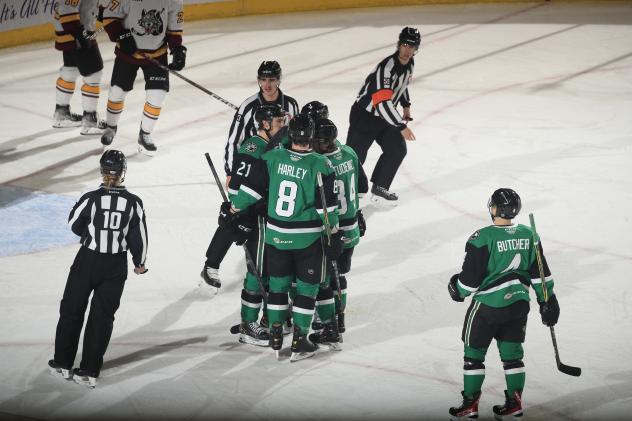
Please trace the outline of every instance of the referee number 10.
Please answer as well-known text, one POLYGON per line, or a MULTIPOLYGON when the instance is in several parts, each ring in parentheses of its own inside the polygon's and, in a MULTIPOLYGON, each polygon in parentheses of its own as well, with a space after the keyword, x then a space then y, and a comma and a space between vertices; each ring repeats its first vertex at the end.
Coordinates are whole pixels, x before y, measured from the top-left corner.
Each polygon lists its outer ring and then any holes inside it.
POLYGON ((108 211, 104 211, 104 229, 111 229, 115 230, 119 229, 121 224, 122 216, 121 212, 114 211, 112 212, 108 211))

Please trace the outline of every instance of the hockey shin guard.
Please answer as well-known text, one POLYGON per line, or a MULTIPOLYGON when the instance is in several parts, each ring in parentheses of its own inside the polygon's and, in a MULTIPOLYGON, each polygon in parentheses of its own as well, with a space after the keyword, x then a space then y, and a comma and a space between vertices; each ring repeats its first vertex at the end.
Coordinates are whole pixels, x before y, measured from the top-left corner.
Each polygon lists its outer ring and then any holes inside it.
POLYGON ((124 107, 124 101, 126 96, 128 92, 123 91, 123 89, 115 85, 110 88, 109 93, 107 107, 107 122, 108 126, 112 127, 116 127, 117 125, 124 107))
POLYGON ((155 89, 150 89, 146 91, 146 101, 144 106, 143 115, 141 122, 141 128, 144 132, 149 133, 153 131, 155 124, 159 117, 161 110, 162 103, 163 103, 167 93, 165 90, 155 89))
POLYGON ((512 342, 498 341, 498 346, 500 353, 501 361, 503 362, 505 377, 507 388, 507 393, 512 397, 515 391, 522 391, 524 388, 526 377, 524 365, 522 359, 524 354, 522 344, 520 343, 512 342))
POLYGON ((297 279, 297 294, 293 303, 293 322, 300 330, 302 334, 308 334, 313 317, 315 306, 315 298, 318 292, 319 284, 313 285, 297 279))
POLYGON ((64 66, 60 68, 59 77, 56 82, 56 104, 61 105, 69 105, 75 89, 75 82, 79 75, 79 71, 77 67, 68 67, 64 66))
POLYGON ((486 349, 472 348, 474 347, 465 346, 464 367, 463 375, 464 379, 464 395, 470 397, 481 391, 485 376, 485 368, 484 361, 486 353, 486 349))
POLYGON ((323 323, 327 323, 331 321, 333 317, 335 312, 334 301, 334 294, 330 287, 325 288, 320 289, 316 298, 316 303, 318 315, 323 323))
POLYGON ((83 111, 91 112, 95 112, 97 110, 97 106, 100 94, 100 82, 102 74, 101 70, 90 75, 83 77, 83 84, 81 89, 82 95, 82 105, 83 111))

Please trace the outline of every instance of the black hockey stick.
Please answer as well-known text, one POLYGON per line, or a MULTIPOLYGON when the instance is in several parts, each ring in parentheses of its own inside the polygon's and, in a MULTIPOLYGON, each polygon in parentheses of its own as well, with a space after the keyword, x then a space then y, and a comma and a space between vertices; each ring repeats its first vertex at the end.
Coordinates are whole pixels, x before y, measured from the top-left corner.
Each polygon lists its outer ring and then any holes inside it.
MULTIPOLYGON (((317 174, 317 181, 320 194, 321 202, 323 209, 325 228, 328 244, 331 245, 331 227, 328 214, 326 198, 323 184, 322 175, 319 171, 317 174)), ((331 264, 335 281, 340 304, 338 311, 338 313, 343 313, 345 309, 345 302, 344 304, 340 283, 339 274, 337 262, 335 259, 330 261, 331 264)))
MULTIPOLYGON (((244 250, 245 254, 246 260, 247 265, 251 272, 254 273, 259 285, 261 291, 265 306, 267 306, 268 298, 261 276, 247 247, 245 243, 242 246, 244 250)), ((209 153, 205 153, 205 156, 212 172, 219 190, 224 201, 228 201, 228 198, 225 192, 209 153)), ((230 332, 234 334, 239 332, 239 324, 230 328, 230 332)))
POLYGON ((235 110, 239 108, 227 100, 207 89, 195 82, 187 78, 177 71, 171 69, 167 66, 163 64, 146 54, 143 54, 144 57, 153 64, 169 72, 188 83, 204 92, 214 98, 225 104, 235 110))
MULTIPOLYGON (((548 290, 547 290, 542 258, 538 245, 539 243, 534 220, 534 216, 531 212, 529 216, 533 237, 533 241, 535 249, 539 274, 541 281, 542 291, 545 303, 548 301, 548 290)), ((550 330, 558 370, 565 374, 577 377, 581 375, 581 368, 567 365, 562 363, 560 359, 554 328, 553 326, 549 326, 550 330)))

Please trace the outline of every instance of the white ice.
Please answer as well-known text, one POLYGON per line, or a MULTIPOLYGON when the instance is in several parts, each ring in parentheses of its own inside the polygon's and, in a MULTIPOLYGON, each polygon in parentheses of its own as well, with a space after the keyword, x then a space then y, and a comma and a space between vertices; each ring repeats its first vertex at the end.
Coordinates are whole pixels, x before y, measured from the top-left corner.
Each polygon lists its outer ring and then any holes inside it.
MULTIPOLYGON (((408 143, 408 154, 392 188, 402 196, 399 207, 386 211, 366 206, 368 232, 355 252, 349 288, 348 325, 343 351, 295 363, 275 360, 271 350, 239 344, 227 329, 239 320, 240 288, 245 266, 240 248, 232 248, 220 269, 224 285, 217 297, 204 296, 196 287, 210 237, 215 228, 220 197, 202 153, 208 151, 221 166, 224 144, 233 113, 229 108, 175 77, 154 136, 160 151, 154 159, 139 156, 135 145, 144 97, 141 75, 127 99, 115 145, 129 156, 127 186, 145 201, 150 233, 149 274, 128 278, 99 385, 94 391, 48 376, 45 363, 52 355, 59 303, 77 245, 63 222, 77 195, 99 183, 98 160, 101 150, 98 138, 80 136, 77 129, 51 129, 55 81, 61 57, 49 43, 0 51, 0 190, 2 250, 0 265, 0 418, 65 419, 72 417, 100 418, 273 419, 446 419, 448 408, 459 401, 462 387, 462 346, 460 335, 466 304, 452 303, 445 288, 449 277, 460 268, 465 241, 472 232, 489 223, 485 202, 493 190, 504 185, 516 189, 523 198, 522 224, 533 211, 555 280, 562 314, 556 329, 563 362, 584 368, 581 378, 568 377, 556 369, 549 330, 541 324, 535 302, 532 306, 525 347, 527 376, 524 404, 528 419, 626 419, 632 408, 632 298, 628 284, 632 270, 632 146, 632 9, 628 2, 569 3, 540 2, 518 4, 419 6, 248 17, 188 23, 186 27, 187 68, 181 73, 236 104, 256 91, 255 69, 262 60, 277 59, 283 66, 283 89, 302 104, 317 99, 327 104, 344 140, 350 107, 364 79, 378 61, 393 51, 398 32, 405 24, 420 27, 423 36, 411 91, 416 142, 408 143), (38 250, 48 229, 66 236, 62 246, 46 237, 47 250, 38 250), (21 238, 17 233, 36 225, 40 228, 21 238)), ((490 346, 486 376, 480 408, 483 420, 492 418, 491 406, 503 401, 504 377, 495 345, 490 346)), ((102 115, 112 68, 113 45, 102 35, 99 39, 105 61, 102 115)), ((379 153, 375 144, 365 165, 370 173, 379 153)), ((72 103, 80 111, 79 94, 72 103)))

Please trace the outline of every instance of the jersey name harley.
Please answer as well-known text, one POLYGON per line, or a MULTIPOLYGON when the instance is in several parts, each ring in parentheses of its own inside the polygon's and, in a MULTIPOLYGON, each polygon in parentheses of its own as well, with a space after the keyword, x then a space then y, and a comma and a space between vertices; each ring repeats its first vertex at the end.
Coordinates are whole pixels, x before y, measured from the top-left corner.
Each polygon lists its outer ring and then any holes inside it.
POLYGON ((530 239, 508 239, 510 240, 496 241, 497 247, 499 252, 511 251, 520 250, 529 250, 529 245, 530 239))
POLYGON ((297 168, 289 164, 280 163, 278 167, 277 174, 281 175, 285 175, 290 177, 297 178, 303 180, 308 170, 304 168, 297 168))
POLYGON ((334 166, 334 170, 337 177, 338 176, 345 173, 350 172, 354 170, 354 168, 352 160, 349 160, 334 166))

